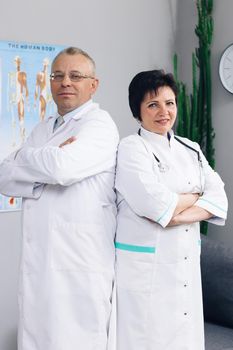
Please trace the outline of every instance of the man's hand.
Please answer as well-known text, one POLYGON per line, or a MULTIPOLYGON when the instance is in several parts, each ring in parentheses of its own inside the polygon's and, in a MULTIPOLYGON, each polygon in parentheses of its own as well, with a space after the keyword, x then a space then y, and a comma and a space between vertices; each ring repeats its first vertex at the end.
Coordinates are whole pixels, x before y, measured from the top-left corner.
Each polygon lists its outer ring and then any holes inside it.
POLYGON ((69 138, 58 146, 61 148, 64 147, 66 145, 70 144, 76 140, 76 138, 77 137, 73 136, 69 138))

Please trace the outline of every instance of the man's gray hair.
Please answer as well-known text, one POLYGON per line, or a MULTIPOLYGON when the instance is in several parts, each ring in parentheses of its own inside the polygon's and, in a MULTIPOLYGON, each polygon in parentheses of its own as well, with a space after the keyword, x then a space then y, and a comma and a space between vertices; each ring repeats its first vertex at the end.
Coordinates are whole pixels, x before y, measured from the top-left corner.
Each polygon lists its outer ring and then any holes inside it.
POLYGON ((53 67, 53 66, 55 62, 60 56, 64 54, 71 55, 81 55, 87 58, 90 63, 91 63, 92 69, 92 73, 95 74, 95 69, 96 67, 95 62, 89 54, 83 50, 79 48, 75 47, 68 47, 58 53, 54 59, 53 59, 51 67, 53 67))

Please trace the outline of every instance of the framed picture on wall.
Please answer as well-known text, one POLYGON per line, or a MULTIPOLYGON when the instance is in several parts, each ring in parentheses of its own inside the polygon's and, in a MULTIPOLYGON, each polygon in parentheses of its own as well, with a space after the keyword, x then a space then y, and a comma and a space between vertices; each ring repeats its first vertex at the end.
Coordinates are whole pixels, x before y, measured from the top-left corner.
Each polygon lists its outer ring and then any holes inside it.
MULTIPOLYGON (((41 44, 22 42, 0 41, 0 162, 8 155, 19 148, 20 148, 34 126, 43 119, 55 112, 55 107, 50 90, 49 78, 51 65, 53 59, 64 47, 59 45, 41 44)), ((0 212, 6 211, 21 210, 21 198, 5 197, 0 194, 0 212)))

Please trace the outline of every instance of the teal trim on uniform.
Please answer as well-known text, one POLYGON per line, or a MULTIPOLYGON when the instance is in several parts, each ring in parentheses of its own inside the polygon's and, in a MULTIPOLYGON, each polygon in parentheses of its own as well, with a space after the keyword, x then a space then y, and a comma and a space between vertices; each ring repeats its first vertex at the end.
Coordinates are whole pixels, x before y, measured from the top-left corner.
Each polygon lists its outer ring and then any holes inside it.
POLYGON ((201 239, 198 240, 198 245, 201 246, 201 239))
POLYGON ((143 253, 155 253, 155 247, 140 246, 127 244, 122 243, 118 242, 115 242, 115 247, 118 249, 127 251, 143 253))
POLYGON ((199 201, 204 201, 212 205, 218 209, 224 212, 224 213, 228 213, 227 212, 226 210, 211 202, 205 199, 201 198, 199 198, 199 201))
POLYGON ((158 220, 155 221, 158 223, 162 220, 169 210, 172 205, 174 201, 174 196, 173 194, 173 198, 167 209, 165 211, 158 219, 158 220))

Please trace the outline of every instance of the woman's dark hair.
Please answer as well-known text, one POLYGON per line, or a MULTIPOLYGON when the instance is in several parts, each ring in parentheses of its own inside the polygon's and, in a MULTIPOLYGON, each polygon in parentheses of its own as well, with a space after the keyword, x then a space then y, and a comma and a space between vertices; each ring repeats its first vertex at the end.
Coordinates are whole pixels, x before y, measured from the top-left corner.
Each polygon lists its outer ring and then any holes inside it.
POLYGON ((140 111, 141 104, 144 99, 145 95, 149 92, 155 92, 157 94, 159 87, 170 87, 174 93, 177 102, 178 89, 177 85, 173 76, 171 73, 166 74, 163 70, 152 70, 150 71, 144 71, 137 74, 132 80, 129 86, 129 105, 133 115, 135 119, 141 120, 140 111))

